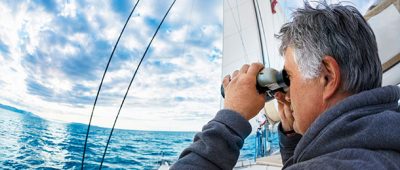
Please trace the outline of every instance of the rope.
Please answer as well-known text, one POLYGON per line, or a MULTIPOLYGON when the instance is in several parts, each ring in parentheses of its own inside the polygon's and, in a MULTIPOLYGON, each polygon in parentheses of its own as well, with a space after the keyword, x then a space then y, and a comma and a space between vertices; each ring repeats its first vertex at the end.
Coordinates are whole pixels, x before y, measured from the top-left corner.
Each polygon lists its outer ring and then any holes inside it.
POLYGON ((84 166, 85 155, 86 151, 87 143, 88 138, 92 120, 93 116, 93 115, 98 98, 105 76, 110 64, 112 58, 116 48, 123 33, 129 20, 130 20, 131 16, 140 0, 138 0, 132 10, 129 16, 126 21, 124 26, 118 38, 110 56, 104 72, 102 77, 101 82, 98 89, 96 96, 91 113, 90 119, 88 125, 84 146, 82 159, 81 168, 83 170, 84 166))
POLYGON ((123 99, 119 108, 119 110, 115 119, 108 139, 106 145, 101 162, 100 167, 101 170, 104 160, 110 140, 112 136, 113 132, 121 110, 125 100, 128 94, 129 90, 136 75, 138 70, 139 69, 148 50, 159 30, 166 17, 175 3, 177 1, 175 0, 174 0, 158 26, 155 33, 153 34, 152 38, 147 47, 134 73, 132 77, 123 99))

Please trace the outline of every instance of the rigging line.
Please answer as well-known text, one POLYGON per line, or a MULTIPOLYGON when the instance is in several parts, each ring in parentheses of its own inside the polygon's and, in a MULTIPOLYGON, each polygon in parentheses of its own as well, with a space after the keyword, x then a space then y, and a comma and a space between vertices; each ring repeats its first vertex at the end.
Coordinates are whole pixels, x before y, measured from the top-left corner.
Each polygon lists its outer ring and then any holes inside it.
POLYGON ((104 72, 102 77, 101 82, 98 89, 96 96, 91 113, 86 135, 85 140, 83 152, 81 168, 82 170, 84 167, 85 154, 86 152, 87 142, 91 125, 91 120, 92 122, 93 115, 100 91, 102 87, 103 82, 107 71, 109 67, 110 63, 116 48, 123 33, 127 25, 127 24, 131 17, 136 7, 140 0, 138 0, 132 10, 129 16, 126 21, 124 26, 118 38, 110 56, 104 72))
POLYGON ((130 88, 135 77, 143 61, 143 60, 149 49, 162 24, 173 6, 175 4, 176 0, 174 0, 172 4, 170 6, 168 10, 165 14, 163 18, 157 28, 155 33, 153 35, 144 53, 143 54, 141 59, 132 77, 127 89, 124 97, 119 108, 118 112, 113 125, 109 136, 107 141, 105 149, 103 155, 100 165, 100 168, 101 170, 104 160, 112 135, 115 128, 116 123, 118 119, 119 115, 124 103, 127 96, 130 88))
POLYGON ((254 9, 257 25, 259 37, 260 44, 261 54, 263 65, 265 65, 265 61, 264 48, 262 39, 261 34, 261 30, 259 20, 258 14, 259 16, 260 12, 259 10, 258 12, 256 6, 255 1, 257 0, 253 0, 253 3, 254 9))
MULTIPOLYGON (((249 62, 249 61, 246 48, 245 47, 243 39, 242 30, 239 30, 239 27, 235 19, 234 12, 233 14, 233 9, 229 2, 229 0, 226 0, 226 2, 227 2, 231 12, 235 26, 238 31, 239 36, 240 38, 244 53, 245 53, 245 59, 246 63, 249 62)), ((240 16, 238 12, 238 16, 240 19, 240 16)))
MULTIPOLYGON (((261 24, 263 35, 264 40, 266 48, 267 58, 268 62, 268 66, 271 67, 270 64, 270 59, 271 55, 270 57, 268 49, 267 46, 268 48, 268 43, 265 36, 266 36, 265 29, 263 22, 263 18, 262 17, 261 12, 258 1, 256 1, 256 3, 258 11, 260 18, 261 24)), ((265 60, 265 55, 264 58, 265 60)))

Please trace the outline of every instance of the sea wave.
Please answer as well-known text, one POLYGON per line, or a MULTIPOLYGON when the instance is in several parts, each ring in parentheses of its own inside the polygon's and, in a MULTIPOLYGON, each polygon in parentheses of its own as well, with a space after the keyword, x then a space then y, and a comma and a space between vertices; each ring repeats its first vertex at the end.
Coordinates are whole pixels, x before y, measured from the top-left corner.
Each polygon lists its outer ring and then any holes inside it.
MULTIPOLYGON (((0 109, 0 159, 1 167, 7 169, 80 169, 84 142, 87 126, 83 124, 71 123, 67 124, 48 121, 33 115, 26 112, 17 112, 0 109)), ((116 129, 110 142, 103 166, 106 169, 157 169, 161 160, 165 160, 171 163, 175 162, 182 151, 192 143, 195 132, 169 132, 124 130, 116 129)), ((92 127, 89 136, 85 162, 84 167, 88 169, 98 169, 110 129, 98 127, 92 127)), ((254 149, 255 137, 252 135, 246 139, 244 146, 241 152, 240 159, 244 160, 254 158, 254 149)))

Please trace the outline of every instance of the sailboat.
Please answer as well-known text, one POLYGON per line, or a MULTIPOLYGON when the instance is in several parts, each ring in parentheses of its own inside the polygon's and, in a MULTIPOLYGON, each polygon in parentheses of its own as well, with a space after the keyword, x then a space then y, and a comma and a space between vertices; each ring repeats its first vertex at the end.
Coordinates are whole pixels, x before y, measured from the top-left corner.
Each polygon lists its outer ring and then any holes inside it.
MULTIPOLYGON (((223 9, 223 43, 222 78, 227 75, 238 69, 244 64, 249 64, 255 62, 263 63, 267 67, 273 68, 280 71, 283 67, 283 60, 278 51, 280 43, 275 37, 282 25, 289 20, 290 12, 287 5, 290 1, 276 0, 224 0, 223 9)), ((397 75, 400 71, 400 0, 382 0, 373 4, 365 14, 365 18, 371 26, 375 34, 378 46, 379 54, 383 68, 383 85, 400 85, 400 76, 397 75)), ((256 161, 238 161, 234 169, 282 169, 282 163, 279 152, 278 154, 261 157, 257 158, 256 161)), ((276 124, 280 120, 277 110, 277 105, 276 101, 271 101, 266 103, 264 109, 259 113, 267 116, 270 125, 276 124)), ((371 4, 372 1, 365 1, 364 3, 371 4)))
MULTIPOLYGON (((223 7, 223 48, 222 71, 221 79, 226 75, 240 68, 243 64, 247 64, 255 62, 263 63, 267 67, 273 68, 280 71, 283 67, 283 60, 278 51, 280 43, 275 37, 282 25, 289 20, 290 10, 287 5, 289 1, 279 0, 224 0, 223 7)), ((370 25, 375 34, 377 42, 379 54, 383 69, 383 86, 390 85, 396 85, 400 86, 400 76, 398 76, 400 70, 400 0, 383 0, 372 3, 375 0, 369 0, 362 3, 372 4, 367 11, 360 9, 361 13, 365 13, 364 17, 370 25)), ((280 153, 274 154, 258 158, 254 161, 250 160, 238 161, 234 169, 252 170, 267 169, 280 169, 283 167, 280 153)), ((266 116, 269 124, 275 124, 280 121, 275 100, 265 103, 265 108, 258 113, 266 116)), ((169 164, 162 164, 159 169, 169 169, 169 164)))

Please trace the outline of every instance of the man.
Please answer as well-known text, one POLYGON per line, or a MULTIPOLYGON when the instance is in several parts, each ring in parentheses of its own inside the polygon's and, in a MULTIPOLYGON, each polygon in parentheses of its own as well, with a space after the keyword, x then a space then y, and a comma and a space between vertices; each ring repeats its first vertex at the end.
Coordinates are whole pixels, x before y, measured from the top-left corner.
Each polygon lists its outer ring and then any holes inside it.
MULTIPOLYGON (((381 87, 382 77, 382 69, 378 55, 375 37, 371 29, 360 13, 352 6, 329 5, 321 4, 315 8, 306 3, 304 9, 299 9, 294 13, 292 21, 284 25, 281 29, 279 37, 282 41, 280 50, 285 59, 284 68, 288 73, 290 81, 289 93, 276 93, 275 97, 279 102, 279 110, 281 121, 279 131, 281 154, 285 169, 400 169, 400 115, 399 110, 400 89, 396 86, 381 87)), ((240 70, 224 78, 223 83, 225 91, 224 109, 218 112, 215 118, 203 127, 202 132, 196 134, 193 144, 184 150, 172 169, 232 169, 236 162, 244 140, 252 130, 248 121, 256 115, 264 105, 264 96, 256 91, 256 75, 264 67, 260 64, 243 65, 240 70)))

